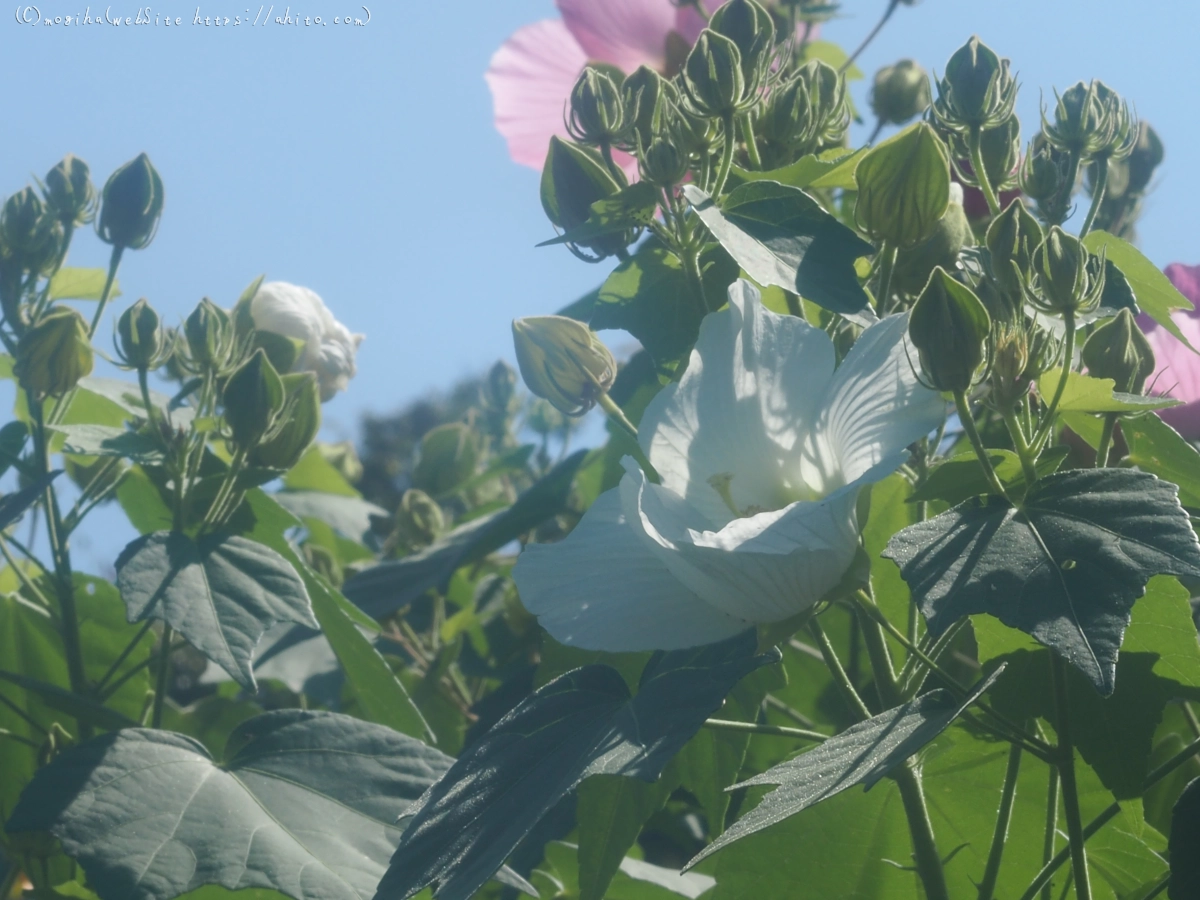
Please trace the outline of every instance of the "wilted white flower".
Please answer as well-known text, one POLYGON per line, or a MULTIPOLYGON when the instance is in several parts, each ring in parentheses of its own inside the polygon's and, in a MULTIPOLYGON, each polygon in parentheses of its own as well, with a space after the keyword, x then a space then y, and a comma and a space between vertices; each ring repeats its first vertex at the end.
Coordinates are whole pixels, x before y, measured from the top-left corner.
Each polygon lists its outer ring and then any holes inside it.
POLYGON ((757 291, 745 281, 731 286, 729 309, 706 317, 683 380, 664 389, 648 406, 639 428, 641 447, 662 480, 654 485, 628 456, 620 486, 601 495, 569 536, 559 543, 526 547, 512 573, 524 604, 559 642, 588 648, 617 651, 681 648, 723 639, 754 625, 784 620, 812 606, 842 579, 860 543, 855 501, 861 487, 886 477, 906 459, 906 446, 933 430, 944 414, 944 401, 918 383, 906 355, 907 315, 891 316, 867 329, 837 369, 831 338, 800 319, 764 310, 757 291))
POLYGON ((307 288, 280 281, 262 283, 250 304, 250 312, 256 329, 276 333, 303 343, 304 347, 292 371, 311 371, 317 376, 322 403, 330 400, 337 392, 346 388, 349 380, 356 374, 355 355, 364 335, 351 333, 344 325, 335 319, 318 294, 307 288))

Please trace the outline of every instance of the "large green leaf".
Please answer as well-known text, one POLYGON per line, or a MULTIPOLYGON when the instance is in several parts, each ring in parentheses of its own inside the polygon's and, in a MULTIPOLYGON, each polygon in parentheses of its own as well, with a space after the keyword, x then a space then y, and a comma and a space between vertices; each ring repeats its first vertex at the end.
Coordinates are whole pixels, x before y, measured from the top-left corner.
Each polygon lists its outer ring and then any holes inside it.
POLYGON ((288 490, 273 495, 278 503, 298 517, 317 519, 326 523, 346 537, 361 543, 372 528, 372 517, 388 517, 388 512, 382 508, 359 497, 313 491, 294 491, 288 490))
POLYGON ((1037 482, 1017 508, 995 497, 968 501, 932 519, 901 531, 890 541, 885 555, 897 562, 933 633, 940 634, 963 616, 986 612, 1059 652, 1105 696, 1113 692, 1118 651, 1133 605, 1153 575, 1168 574, 1200 577, 1200 544, 1177 498, 1177 487, 1150 474, 1127 470, 1101 469, 1061 471, 1037 482))
POLYGON ((538 247, 567 243, 587 244, 599 238, 638 230, 647 226, 652 220, 661 198, 660 191, 648 182, 640 181, 591 204, 588 219, 581 224, 569 229, 557 237, 538 243, 538 247))
POLYGON ((248 689, 256 689, 252 664, 253 653, 264 631, 276 622, 288 621, 317 628, 308 593, 293 566, 264 544, 235 535, 218 534, 195 540, 179 532, 156 532, 133 541, 117 559, 117 583, 128 608, 130 622, 156 618, 170 624, 192 644, 248 689))
POLYGON ((62 450, 66 454, 126 458, 142 464, 160 464, 164 457, 159 443, 149 434, 111 426, 84 424, 55 426, 54 430, 64 435, 62 450))
MULTIPOLYGON (((976 496, 993 492, 976 454, 972 450, 948 459, 934 467, 926 481, 909 496, 909 502, 939 500, 954 505, 976 496)), ((1010 496, 1023 494, 1025 485, 1022 465, 1016 453, 1006 450, 988 450, 987 455, 997 476, 1010 496)), ((1070 447, 1056 446, 1045 450, 1034 465, 1040 477, 1055 472, 1069 454, 1070 447)))
POLYGON ((1157 415, 1143 415, 1122 420, 1120 427, 1129 449, 1125 462, 1179 485, 1181 503, 1187 507, 1200 508, 1200 452, 1157 415))
POLYGON ((359 607, 376 618, 386 617, 432 589, 445 590, 455 570, 487 555, 563 510, 577 469, 587 454, 587 450, 581 450, 564 459, 506 509, 471 521, 453 530, 430 546, 402 559, 377 565, 347 580, 343 587, 344 594, 359 607))
POLYGON ((868 790, 891 771, 933 740, 978 697, 989 688, 997 676, 993 674, 977 686, 965 700, 959 700, 947 691, 938 689, 856 725, 802 754, 742 783, 739 787, 777 785, 755 808, 741 817, 690 862, 689 867, 726 846, 799 813, 851 787, 861 784, 868 790))
POLYGON ((830 214, 804 191, 768 180, 743 184, 723 198, 720 206, 695 185, 684 185, 683 192, 709 230, 753 280, 763 286, 774 285, 796 293, 831 311, 870 317, 867 295, 859 283, 853 262, 875 249, 830 214))
POLYGON ((494 873, 516 845, 559 800, 590 774, 616 774, 652 781, 720 703, 731 688, 750 671, 779 660, 778 652, 755 656, 756 636, 749 631, 719 644, 656 655, 644 670, 637 695, 631 698, 623 677, 608 666, 589 666, 564 675, 530 695, 461 756, 445 777, 422 798, 420 809, 409 824, 377 895, 380 900, 410 897, 426 885, 433 885, 440 900, 465 900, 494 873))
POLYGON ((753 171, 734 166, 731 170, 729 178, 730 188, 747 182, 767 180, 802 189, 811 187, 822 188, 836 188, 852 190, 856 187, 855 170, 867 148, 862 148, 856 151, 848 151, 843 148, 834 148, 816 155, 810 154, 785 167, 766 171, 753 171))
POLYGON ((55 470, 37 478, 33 483, 27 486, 0 498, 0 529, 6 528, 21 518, 25 511, 43 496, 47 488, 58 476, 62 474, 62 470, 55 470))
POLYGON ((659 780, 651 783, 618 775, 598 774, 587 778, 579 785, 576 814, 579 841, 578 856, 578 878, 581 900, 604 900, 608 888, 646 821, 663 807, 672 792, 678 785, 678 777, 672 777, 672 766, 659 780))
MULTIPOLYGON (((64 267, 53 275, 49 284, 49 295, 52 300, 68 299, 97 301, 101 298, 107 278, 107 270, 103 268, 64 267)), ((114 278, 110 299, 120 296, 119 282, 114 278)))
POLYGON ((1107 260, 1116 265, 1124 275, 1133 291, 1138 305, 1160 325, 1187 346, 1191 345, 1170 316, 1173 310, 1190 310, 1194 305, 1177 290, 1164 273, 1131 244, 1105 231, 1092 231, 1083 240, 1084 247, 1096 254, 1103 248, 1107 260))
POLYGON ((296 464, 283 477, 284 488, 291 491, 313 491, 347 497, 358 498, 362 495, 347 481, 345 477, 322 453, 319 447, 314 445, 307 449, 296 464))
MULTIPOLYGON (((1057 409, 1062 412, 1084 412, 1088 413, 1117 412, 1135 413, 1181 405, 1181 401, 1166 397, 1145 396, 1114 391, 1115 383, 1112 379, 1094 377, 1070 371, 1057 409)), ((1055 396, 1061 376, 1061 369, 1052 369, 1043 373, 1038 380, 1038 391, 1045 399, 1055 396)))
POLYGON ((50 831, 61 841, 66 852, 80 862, 102 900, 168 900, 209 883, 233 890, 251 887, 276 889, 297 900, 369 900, 399 837, 398 818, 453 762, 433 748, 383 727, 333 713, 287 710, 265 714, 241 724, 229 738, 224 765, 217 764, 198 741, 171 732, 131 729, 106 735, 65 751, 35 777, 7 825, 10 832, 50 831))
POLYGON ((1168 896, 1171 900, 1190 900, 1200 895, 1200 814, 1200 777, 1187 786, 1174 807, 1169 848, 1171 866, 1168 896))
POLYGON ((660 366, 675 362, 689 353, 697 338, 701 321, 708 311, 720 308, 726 301, 728 287, 738 276, 738 266, 719 245, 709 245, 700 256, 704 296, 700 297, 686 275, 681 259, 657 242, 647 242, 629 259, 621 264, 611 273, 602 286, 592 312, 590 325, 597 330, 622 328, 637 338, 660 366))

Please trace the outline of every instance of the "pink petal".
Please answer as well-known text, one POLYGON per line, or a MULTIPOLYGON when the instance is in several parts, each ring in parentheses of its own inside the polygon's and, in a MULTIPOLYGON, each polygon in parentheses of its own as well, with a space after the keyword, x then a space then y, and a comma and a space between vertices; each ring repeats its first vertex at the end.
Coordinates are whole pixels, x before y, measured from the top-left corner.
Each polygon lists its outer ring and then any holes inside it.
POLYGON ((542 20, 521 28, 495 52, 485 76, 493 97, 496 128, 506 140, 510 155, 515 162, 540 170, 552 135, 565 136, 564 111, 572 86, 589 58, 561 20, 542 20))
POLYGON ((674 29, 677 10, 670 0, 555 0, 566 26, 587 55, 589 60, 615 65, 628 75, 641 65, 647 65, 662 71, 666 62, 666 42, 668 33, 674 29))
MULTIPOLYGON (((1160 411, 1160 416, 1189 440, 1200 440, 1200 357, 1162 327, 1146 334, 1156 358, 1155 372, 1147 382, 1148 392, 1169 396, 1184 401, 1186 405, 1160 411)), ((1172 317, 1186 338, 1195 346, 1200 346, 1200 318, 1177 311, 1172 317)))
POLYGON ((1188 266, 1181 263, 1172 263, 1165 268, 1165 273, 1174 285, 1183 295, 1189 299, 1196 308, 1190 315, 1200 316, 1200 265, 1194 266, 1188 266))

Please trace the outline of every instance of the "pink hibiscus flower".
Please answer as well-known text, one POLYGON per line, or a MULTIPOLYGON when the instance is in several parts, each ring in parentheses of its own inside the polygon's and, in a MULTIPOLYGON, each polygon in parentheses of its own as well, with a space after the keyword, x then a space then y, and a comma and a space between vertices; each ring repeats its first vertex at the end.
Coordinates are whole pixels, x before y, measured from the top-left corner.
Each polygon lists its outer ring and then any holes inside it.
MULTIPOLYGON (((1148 383, 1156 394, 1168 395, 1184 402, 1184 405, 1160 411, 1161 418, 1191 442, 1200 440, 1200 357, 1167 331, 1144 315, 1138 318, 1155 353, 1156 368, 1148 383)), ((1200 348, 1200 266, 1189 266, 1174 262, 1164 270, 1175 286, 1194 305, 1192 310, 1181 310, 1172 314, 1172 318, 1188 341, 1195 347, 1200 348)))
MULTIPOLYGON (((493 97, 496 128, 507 142, 510 155, 515 162, 541 170, 551 136, 567 137, 564 121, 565 105, 578 75, 588 62, 614 65, 628 75, 643 64, 669 76, 671 65, 678 66, 706 23, 693 7, 678 8, 669 0, 555 0, 562 19, 538 21, 520 29, 501 46, 493 56, 485 77, 493 97)), ((636 164, 626 155, 620 161, 633 178, 637 174, 636 164)), ((704 0, 706 10, 715 10, 723 0, 704 0)))

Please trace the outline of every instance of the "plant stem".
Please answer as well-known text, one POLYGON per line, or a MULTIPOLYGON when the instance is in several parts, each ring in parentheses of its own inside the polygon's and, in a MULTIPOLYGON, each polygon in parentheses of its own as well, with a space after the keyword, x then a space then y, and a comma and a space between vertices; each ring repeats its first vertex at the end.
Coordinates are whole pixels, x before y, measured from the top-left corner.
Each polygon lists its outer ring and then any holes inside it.
POLYGON ((1073 363, 1076 329, 1074 314, 1069 311, 1064 314, 1065 330, 1064 357, 1060 378, 1053 397, 1044 414, 1043 419, 1030 447, 1038 453, 1042 445, 1051 432, 1058 405, 1064 392, 1073 363))
POLYGON ((109 681, 151 627, 151 620, 147 620, 132 639, 126 646, 95 687, 96 695, 100 696, 109 681))
POLYGON ((762 170, 762 165, 761 158, 757 147, 753 129, 753 124, 750 114, 747 113, 740 117, 740 125, 742 133, 742 137, 745 144, 748 160, 754 170, 762 170))
POLYGON ((161 728, 162 719, 170 665, 170 658, 172 650, 171 643, 173 632, 171 625, 165 625, 160 640, 161 644, 151 723, 151 727, 156 729, 161 728))
POLYGON ((991 490, 1007 500, 1007 494, 995 471, 987 454, 987 450, 980 436, 971 413, 968 402, 963 391, 959 390, 954 392, 954 398, 961 422, 984 471, 984 474, 991 490))
POLYGON ((937 849, 934 833, 925 800, 919 774, 913 761, 909 760, 895 771, 893 776, 899 788, 910 830, 916 867, 924 887, 926 900, 949 900, 949 893, 941 857, 937 849))
MULTIPOLYGON (((1049 892, 1050 880, 1055 872, 1064 864, 1071 855, 1070 848, 1063 848, 1045 865, 1018 900, 1034 900, 1040 891, 1045 891, 1044 896, 1049 892)), ((1082 836, 1084 840, 1091 837, 1120 812, 1119 804, 1113 803, 1107 808, 1082 831, 1082 836)))
POLYGON ((702 315, 714 311, 709 304, 704 285, 702 274, 699 263, 699 250, 690 247, 682 253, 685 274, 691 283, 696 296, 699 300, 702 315))
POLYGON ((89 328, 89 338, 93 338, 111 296, 116 274, 125 248, 119 244, 113 246, 105 285, 89 328))
MULTIPOLYGON (((889 709, 899 705, 903 702, 883 630, 877 618, 860 603, 858 619, 879 694, 884 706, 889 709)), ((868 597, 867 602, 875 609, 873 602, 868 597)), ((878 615, 883 618, 881 611, 878 615)))
POLYGON ((871 712, 855 688, 842 665, 832 645, 819 622, 815 616, 809 623, 809 627, 824 660, 850 709, 862 720, 870 718, 871 712))
POLYGON ((12 894, 13 889, 22 875, 22 870, 14 862, 10 860, 8 870, 0 881, 0 900, 9 900, 12 894))
POLYGON ((638 439, 637 427, 632 424, 623 411, 607 393, 602 393, 599 397, 598 403, 612 421, 628 433, 636 443, 638 439))
POLYGON ((1000 213, 1000 204, 992 187, 984 163, 982 152, 982 130, 977 126, 972 126, 969 138, 969 146, 971 157, 971 162, 974 178, 987 203, 990 214, 994 217, 1000 213))
MULTIPOLYGON (((11 740, 29 747, 37 751, 41 751, 41 745, 23 736, 6 729, 0 728, 0 740, 11 740)), ((0 898, 6 897, 6 894, 0 893, 0 898)))
POLYGON ((1013 808, 1015 800, 1022 753, 1021 746, 1014 744, 1010 748, 1007 766, 995 828, 983 878, 979 886, 978 900, 993 900, 994 893, 999 873, 1013 808))
POLYGON ((1038 477, 1034 459, 1027 442, 1021 424, 1017 418, 1014 410, 1010 407, 1003 412, 1003 418, 1021 463, 1026 484, 1030 487, 1037 481, 1038 477))
POLYGON ((890 293, 892 277, 898 253, 898 248, 891 246, 888 242, 883 242, 880 252, 879 287, 879 293, 876 299, 877 311, 881 316, 886 312, 888 298, 890 293))
POLYGON ((613 157, 611 147, 607 141, 603 141, 599 145, 603 159, 610 173, 617 182, 619 184, 623 183, 624 176, 624 172, 617 166, 613 157))
POLYGON ((815 726, 814 722, 802 713, 794 709, 782 701, 768 693, 764 698, 764 702, 768 707, 777 711, 803 727, 810 730, 815 726))
POLYGON ((24 588, 30 592, 47 610, 52 610, 52 604, 28 576, 18 562, 12 555, 3 536, 0 536, 0 551, 24 588))
POLYGON ((717 178, 710 195, 715 201, 724 189, 732 164, 736 139, 734 112, 729 112, 724 117, 722 122, 724 141, 720 166, 718 170, 717 178))
POLYGON ((1097 215, 1104 199, 1108 176, 1108 156, 1100 156, 1095 159, 1097 170, 1097 177, 1093 190, 1091 204, 1079 233, 1080 240, 1089 233, 1093 226, 1097 215))
MULTIPOLYGON (((1046 806, 1046 812, 1043 848, 1043 871, 1055 857, 1055 845, 1057 834, 1058 812, 1059 780, 1058 769, 1052 765, 1049 769, 1049 779, 1046 806)), ((1042 900, 1051 900, 1052 890, 1048 875, 1045 885, 1042 891, 1042 900)))
POLYGON ((1107 467, 1118 414, 1111 412, 1105 414, 1101 436, 1097 447, 1095 464, 1096 468, 1107 467))
POLYGON ((1091 900, 1090 882, 1086 859, 1085 840, 1081 818, 1074 765, 1074 751, 1070 733, 1070 724, 1065 665, 1059 655, 1051 652, 1051 670, 1056 710, 1059 759, 1058 766, 1061 782, 1064 810, 1067 821, 1070 853, 1072 862, 1077 900, 1091 900))
POLYGON ((49 735, 48 730, 23 710, 13 701, 9 699, 4 694, 0 693, 0 704, 4 705, 36 731, 40 731, 44 735, 49 735))
POLYGON ((881 18, 860 44, 847 59, 839 69, 839 74, 844 74, 854 63, 861 53, 865 50, 884 27, 899 5, 900 0, 889 0, 888 6, 881 18))
POLYGON ((812 730, 763 724, 716 719, 705 719, 704 727, 715 730, 734 731, 773 736, 792 737, 821 742, 827 740, 829 736, 812 730))

